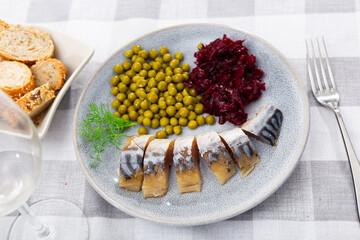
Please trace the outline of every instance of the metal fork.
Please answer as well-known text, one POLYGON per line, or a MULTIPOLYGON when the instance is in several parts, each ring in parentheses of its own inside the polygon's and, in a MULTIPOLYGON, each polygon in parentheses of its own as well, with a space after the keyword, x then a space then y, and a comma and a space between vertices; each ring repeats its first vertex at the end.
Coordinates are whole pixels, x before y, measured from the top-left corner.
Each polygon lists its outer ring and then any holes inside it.
POLYGON ((356 199, 357 205, 358 216, 360 220, 360 201, 359 197, 360 191, 360 165, 356 155, 347 131, 342 117, 338 108, 340 96, 333 76, 329 61, 324 38, 322 38, 323 51, 324 51, 326 67, 325 68, 324 60, 318 39, 316 39, 317 46, 318 52, 318 57, 316 57, 315 52, 314 45, 311 39, 310 41, 311 51, 311 56, 310 58, 309 50, 308 41, 306 41, 307 56, 307 65, 311 86, 312 91, 315 98, 320 104, 329 108, 333 110, 337 119, 345 146, 347 155, 349 161, 353 179, 356 199), (316 80, 315 84, 314 77, 312 67, 311 65, 313 65, 316 80), (320 66, 321 74, 320 73, 318 66, 320 66), (328 80, 330 77, 330 82, 328 80))

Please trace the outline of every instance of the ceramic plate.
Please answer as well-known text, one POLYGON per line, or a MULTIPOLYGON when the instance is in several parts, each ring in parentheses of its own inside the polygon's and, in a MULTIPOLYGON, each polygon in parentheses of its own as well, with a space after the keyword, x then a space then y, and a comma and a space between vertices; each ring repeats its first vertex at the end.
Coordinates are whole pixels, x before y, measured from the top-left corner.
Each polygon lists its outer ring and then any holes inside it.
MULTIPOLYGON (((77 107, 74 124, 74 142, 77 155, 79 161, 88 181, 99 194, 110 203, 119 209, 131 215, 158 222, 176 225, 200 225, 223 220, 244 212, 260 203, 268 197, 283 184, 292 172, 302 153, 307 138, 309 126, 309 110, 307 97, 302 84, 294 70, 285 58, 277 50, 260 38, 240 30, 218 25, 195 24, 167 28, 148 34, 130 43, 111 56, 95 74, 82 94, 77 107), (135 44, 140 44, 144 49, 149 50, 153 48, 158 49, 162 46, 167 46, 171 52, 181 51, 184 55, 184 62, 189 63, 192 68, 194 60, 193 55, 200 41, 205 44, 222 37, 224 33, 232 39, 242 39, 249 52, 257 57, 257 66, 265 72, 263 79, 267 89, 259 100, 246 107, 250 117, 256 113, 260 107, 269 103, 279 108, 283 112, 284 120, 278 144, 276 149, 257 141, 253 141, 259 152, 261 163, 248 177, 242 180, 239 171, 225 185, 221 186, 211 171, 204 162, 200 163, 203 182, 202 191, 198 193, 178 194, 175 171, 171 168, 170 179, 170 191, 163 197, 157 198, 143 199, 142 192, 128 192, 118 187, 118 172, 120 152, 110 148, 103 154, 100 166, 94 169, 89 167, 92 148, 90 144, 78 136, 78 127, 88 112, 90 103, 105 103, 109 105, 114 98, 110 93, 111 87, 109 81, 114 74, 113 65, 124 62, 124 52, 135 44)), ((199 134, 209 130, 221 131, 233 128, 232 124, 217 125, 211 126, 202 126, 194 130, 184 129, 182 136, 199 134)), ((127 130, 124 134, 131 135, 137 135, 138 125, 127 130)))
POLYGON ((54 115, 60 102, 73 82, 84 67, 93 55, 94 49, 83 42, 76 39, 66 34, 53 29, 35 25, 30 26, 40 31, 48 33, 51 37, 54 43, 55 49, 54 53, 54 57, 62 61, 67 68, 68 74, 64 85, 57 94, 54 101, 46 111, 42 113, 39 119, 38 123, 36 127, 38 131, 39 136, 42 140, 44 138, 49 128, 54 115))

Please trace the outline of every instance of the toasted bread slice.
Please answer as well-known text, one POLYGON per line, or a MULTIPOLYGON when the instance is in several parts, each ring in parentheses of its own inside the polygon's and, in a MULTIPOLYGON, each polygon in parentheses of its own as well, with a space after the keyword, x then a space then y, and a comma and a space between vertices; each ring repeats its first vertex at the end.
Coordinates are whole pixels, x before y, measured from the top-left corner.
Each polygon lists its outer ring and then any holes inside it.
POLYGON ((0 55, 6 60, 10 60, 19 61, 28 64, 32 64, 38 61, 44 60, 53 56, 54 48, 53 42, 50 37, 47 33, 42 33, 35 29, 28 26, 18 25, 12 25, 8 28, 7 28, 0 32, 0 55))
POLYGON ((44 84, 49 83, 50 89, 51 89, 55 91, 59 90, 64 84, 67 73, 67 70, 65 66, 60 60, 54 58, 50 58, 43 61, 40 61, 35 64, 30 68, 34 77, 35 87, 38 87, 44 84))
POLYGON ((155 137, 151 135, 142 135, 140 136, 134 136, 127 140, 125 145, 121 153, 119 173, 119 186, 128 190, 137 192, 141 190, 142 185, 143 181, 143 163, 144 153, 148 145, 155 137))
POLYGON ((28 66, 22 63, 17 62, 13 61, 0 61, 0 89, 2 90, 15 100, 21 97, 26 93, 34 89, 35 86, 33 77, 31 71, 28 66))
POLYGON ((22 97, 17 101, 17 103, 30 118, 36 117, 36 116, 47 108, 52 102, 55 98, 55 93, 53 90, 49 89, 49 84, 45 84, 29 92, 22 97))
POLYGON ((0 32, 8 28, 9 28, 9 24, 8 24, 5 22, 1 20, 0 21, 0 32))

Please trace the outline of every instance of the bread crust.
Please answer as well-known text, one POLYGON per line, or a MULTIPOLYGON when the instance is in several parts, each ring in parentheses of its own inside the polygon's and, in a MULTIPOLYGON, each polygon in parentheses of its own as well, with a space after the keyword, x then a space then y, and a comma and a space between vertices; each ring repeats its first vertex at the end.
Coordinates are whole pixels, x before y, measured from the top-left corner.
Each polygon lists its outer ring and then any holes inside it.
POLYGON ((10 25, 4 21, 0 20, 0 32, 8 28, 9 28, 10 25))
POLYGON ((46 33, 42 33, 35 29, 28 26, 20 25, 9 25, 11 26, 0 32, 0 55, 6 60, 10 60, 22 62, 28 64, 32 64, 38 61, 44 60, 53 56, 54 50, 54 44, 50 36, 46 33))
POLYGON ((38 87, 46 83, 49 83, 51 89, 55 91, 57 91, 64 85, 67 74, 67 69, 65 65, 59 60, 54 58, 50 58, 43 61, 40 61, 35 64, 30 68, 34 77, 35 87, 38 87), (50 72, 45 69, 52 65, 52 70, 56 71, 54 72, 50 72))
POLYGON ((49 89, 49 84, 45 84, 29 92, 22 97, 17 101, 17 103, 28 116, 32 118, 35 117, 49 106, 55 98, 55 93, 53 90, 49 89))
POLYGON ((35 88, 34 79, 34 78, 29 67, 26 65, 22 63, 13 61, 3 61, 1 62, 0 63, 0 89, 2 90, 9 95, 12 99, 16 100, 18 99, 28 92, 34 89, 35 88), (19 78, 21 78, 25 79, 24 82, 14 87, 8 86, 5 81, 9 81, 8 77, 5 74, 10 71, 12 71, 12 73, 10 74, 18 75, 19 78))

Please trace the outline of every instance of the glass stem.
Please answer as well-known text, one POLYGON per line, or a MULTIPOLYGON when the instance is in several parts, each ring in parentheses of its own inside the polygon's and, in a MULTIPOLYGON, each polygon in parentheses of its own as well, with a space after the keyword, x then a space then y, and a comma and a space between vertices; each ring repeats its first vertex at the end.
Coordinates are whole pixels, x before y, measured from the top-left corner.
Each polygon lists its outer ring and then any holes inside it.
POLYGON ((49 226, 45 225, 38 221, 36 217, 30 212, 30 208, 27 204, 23 204, 18 210, 21 214, 33 227, 36 233, 36 238, 39 239, 52 239, 51 235, 52 236, 53 236, 52 231, 49 226))

